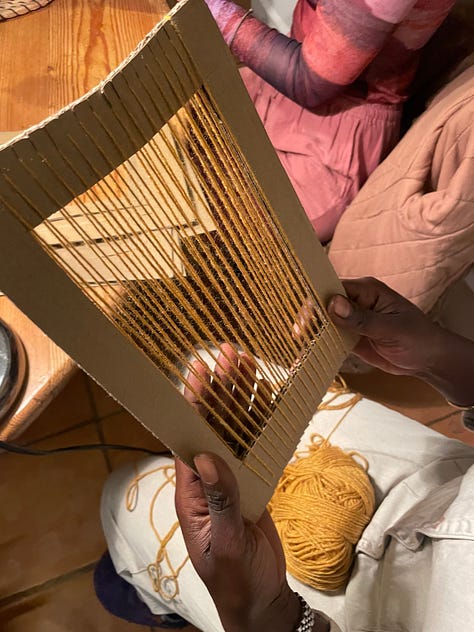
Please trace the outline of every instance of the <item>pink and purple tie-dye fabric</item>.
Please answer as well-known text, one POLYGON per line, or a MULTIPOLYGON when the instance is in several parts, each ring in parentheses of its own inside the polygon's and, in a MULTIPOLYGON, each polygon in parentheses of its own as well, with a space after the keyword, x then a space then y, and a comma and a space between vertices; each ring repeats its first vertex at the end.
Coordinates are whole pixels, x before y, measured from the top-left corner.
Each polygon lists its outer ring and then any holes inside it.
POLYGON ((208 0, 208 4, 227 42, 232 41, 232 51, 241 61, 283 94, 306 108, 315 108, 349 88, 367 96, 367 101, 398 104, 405 99, 416 68, 418 52, 433 34, 452 8, 455 0, 316 0, 297 0, 290 37, 281 34, 251 16, 244 18, 245 10, 227 0, 208 0))

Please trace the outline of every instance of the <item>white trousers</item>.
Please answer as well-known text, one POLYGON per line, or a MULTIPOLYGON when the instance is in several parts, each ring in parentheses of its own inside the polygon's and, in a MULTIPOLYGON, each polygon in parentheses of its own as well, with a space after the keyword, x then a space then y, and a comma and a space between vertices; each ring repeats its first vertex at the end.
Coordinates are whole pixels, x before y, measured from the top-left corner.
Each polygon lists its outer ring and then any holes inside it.
MULTIPOLYGON (((358 592, 374 591, 366 596, 374 610, 388 599, 378 588, 380 565, 399 555, 396 548, 402 538, 395 538, 390 554, 384 554, 387 538, 391 528, 405 515, 412 515, 420 499, 465 473, 474 462, 474 450, 459 442, 448 439, 424 426, 369 400, 362 400, 350 412, 331 438, 332 444, 361 453, 369 461, 369 471, 375 490, 378 508, 362 539, 353 573, 347 589, 350 600, 343 591, 336 593, 323 593, 305 586, 293 577, 288 577, 291 587, 302 595, 314 609, 321 610, 334 620, 342 630, 389 629, 378 614, 376 625, 369 619, 374 613, 358 612, 358 592), (351 621, 362 620, 361 626, 377 625, 382 627, 352 627, 351 621)), ((142 599, 156 615, 174 611, 205 632, 223 632, 215 606, 188 559, 181 571, 177 581, 179 588, 175 596, 176 582, 169 575, 185 561, 187 553, 179 527, 166 546, 167 557, 154 567, 160 543, 159 537, 163 538, 177 520, 174 505, 174 485, 167 482, 164 470, 151 471, 161 466, 172 465, 172 460, 165 457, 153 457, 123 468, 113 473, 104 487, 101 511, 104 530, 111 556, 118 573, 135 587, 142 599), (161 593, 168 593, 168 597, 156 592, 158 574, 162 576, 161 593), (130 487, 136 476, 148 473, 137 485, 130 487), (165 484, 155 499, 156 491, 165 484)), ((394 590, 426 590, 418 587, 430 579, 432 557, 426 545, 402 563, 410 565, 410 585, 401 585, 394 590), (420 577, 415 576, 419 567, 420 577)), ((345 411, 320 411, 314 416, 301 441, 300 448, 307 444, 313 432, 327 437, 345 411)), ((423 630, 424 612, 410 612, 407 622, 400 621, 404 614, 397 615, 400 630, 423 630)), ((393 583, 385 588, 389 592, 394 589, 393 583)), ((423 592, 419 599, 427 597, 423 592)), ((397 567, 397 578, 401 575, 397 567)))

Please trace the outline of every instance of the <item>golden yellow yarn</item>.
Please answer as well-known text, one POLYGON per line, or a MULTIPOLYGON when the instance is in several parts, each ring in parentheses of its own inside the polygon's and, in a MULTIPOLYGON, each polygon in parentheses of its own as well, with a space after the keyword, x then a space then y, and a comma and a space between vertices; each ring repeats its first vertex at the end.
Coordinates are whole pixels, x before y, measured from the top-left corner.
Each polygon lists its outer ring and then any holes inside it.
POLYGON ((128 511, 133 511, 138 504, 139 486, 140 481, 150 475, 160 472, 163 476, 164 480, 154 493, 149 506, 149 523, 155 535, 159 545, 155 560, 147 566, 147 571, 154 590, 166 601, 171 601, 179 595, 179 584, 178 579, 180 572, 190 558, 187 554, 177 568, 173 566, 166 547, 179 528, 179 521, 175 522, 164 536, 160 534, 155 524, 154 517, 155 505, 160 494, 167 485, 176 486, 175 465, 162 465, 139 474, 135 466, 135 475, 128 487, 125 496, 125 503, 128 511))
POLYGON ((367 462, 360 456, 331 445, 322 437, 314 434, 306 452, 295 454, 297 458, 286 467, 269 505, 269 509, 281 539, 289 572, 302 582, 320 590, 330 591, 342 587, 347 581, 353 560, 354 548, 371 517, 374 509, 374 492, 367 474, 367 462), (358 463, 353 456, 359 456, 364 465, 358 463))

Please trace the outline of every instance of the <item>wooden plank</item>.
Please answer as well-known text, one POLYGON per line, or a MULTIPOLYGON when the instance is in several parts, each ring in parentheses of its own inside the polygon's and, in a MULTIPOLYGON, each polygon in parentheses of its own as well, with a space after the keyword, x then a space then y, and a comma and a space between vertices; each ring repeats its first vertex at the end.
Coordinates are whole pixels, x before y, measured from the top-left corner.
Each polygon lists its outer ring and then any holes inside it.
POLYGON ((14 20, 3 22, 0 31, 0 65, 2 72, 0 87, 0 130, 23 130, 41 121, 82 96, 100 82, 115 68, 119 65, 168 10, 167 0, 114 0, 110 2, 93 2, 89 0, 55 0, 45 9, 14 20))

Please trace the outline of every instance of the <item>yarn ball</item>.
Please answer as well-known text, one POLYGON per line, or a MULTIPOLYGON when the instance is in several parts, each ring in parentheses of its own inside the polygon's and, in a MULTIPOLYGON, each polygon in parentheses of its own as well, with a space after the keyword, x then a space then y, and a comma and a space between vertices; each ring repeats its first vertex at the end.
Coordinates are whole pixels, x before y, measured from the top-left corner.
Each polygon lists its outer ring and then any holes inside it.
POLYGON ((355 454, 331 445, 321 437, 314 435, 305 455, 297 453, 294 460, 285 469, 269 505, 269 509, 282 543, 289 572, 302 582, 314 588, 325 591, 335 590, 344 586, 348 579, 352 564, 356 544, 373 513, 375 501, 373 488, 365 468, 354 459, 355 454))

